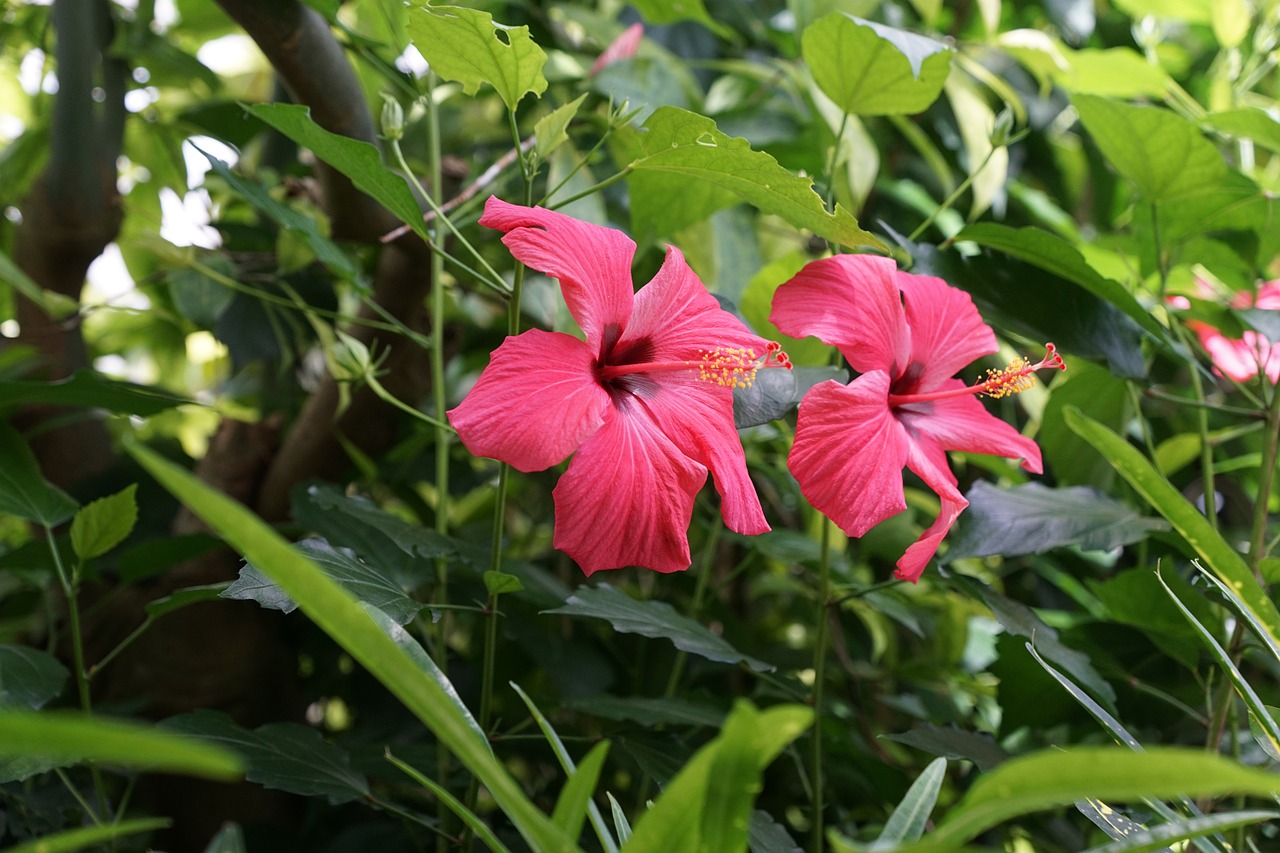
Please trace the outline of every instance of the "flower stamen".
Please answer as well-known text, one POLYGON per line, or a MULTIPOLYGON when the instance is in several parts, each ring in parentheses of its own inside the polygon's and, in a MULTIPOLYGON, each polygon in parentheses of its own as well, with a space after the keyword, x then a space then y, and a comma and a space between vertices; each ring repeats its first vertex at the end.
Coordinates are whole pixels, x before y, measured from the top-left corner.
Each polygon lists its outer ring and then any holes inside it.
POLYGON ((699 351, 697 360, 662 362, 649 362, 620 365, 605 365, 598 368, 601 381, 609 381, 625 375, 671 371, 694 371, 699 380, 721 386, 746 389, 751 387, 759 369, 770 367, 792 369, 792 362, 777 342, 768 342, 763 355, 757 355, 755 348, 718 346, 712 349, 699 351))
POLYGON ((1027 358, 1015 358, 1003 369, 988 369, 985 381, 967 387, 922 394, 889 395, 890 406, 903 405, 972 394, 998 399, 1027 390, 1034 386, 1034 373, 1038 370, 1048 368, 1066 370, 1066 365, 1053 343, 1046 343, 1046 356, 1036 364, 1029 364, 1027 358))

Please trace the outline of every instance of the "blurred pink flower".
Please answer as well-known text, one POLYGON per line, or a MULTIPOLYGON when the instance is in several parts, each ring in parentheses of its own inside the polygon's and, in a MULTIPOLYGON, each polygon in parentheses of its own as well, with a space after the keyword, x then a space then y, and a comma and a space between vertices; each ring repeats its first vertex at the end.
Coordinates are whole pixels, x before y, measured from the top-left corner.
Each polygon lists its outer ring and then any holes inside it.
POLYGON ((951 376, 975 359, 998 350, 994 334, 984 323, 968 295, 937 278, 899 272, 891 259, 864 255, 840 255, 812 262, 777 290, 770 319, 783 333, 796 337, 811 335, 838 348, 858 376, 847 385, 829 379, 809 390, 800 404, 796 433, 788 464, 809 502, 855 538, 906 507, 901 472, 904 466, 918 475, 941 498, 941 514, 898 561, 895 577, 916 583, 956 518, 968 504, 959 491, 945 452, 951 450, 1023 458, 1023 468, 1038 474, 1043 469, 1037 444, 988 412, 975 395, 1001 397, 1030 387, 1035 369, 1065 366, 1050 343, 1045 360, 1031 366, 1023 358, 970 387, 951 376))
MULTIPOLYGON (((1187 325, 1196 333, 1217 370, 1234 380, 1241 382, 1249 381, 1258 375, 1260 367, 1272 384, 1280 383, 1280 342, 1268 340, 1265 336, 1251 329, 1244 330, 1242 338, 1228 338, 1215 328, 1203 322, 1190 320, 1187 325)), ((1256 308, 1273 310, 1280 309, 1280 279, 1260 285, 1256 300, 1249 292, 1239 292, 1231 301, 1231 307, 1238 309, 1256 308)), ((1208 298, 1212 298, 1212 291, 1206 287, 1208 298)))
POLYGON ((599 56, 589 71, 589 76, 593 76, 606 66, 616 61, 635 56, 643 34, 643 24, 638 22, 629 26, 612 41, 599 56))
POLYGON ((654 279, 635 293, 630 273, 635 244, 622 233, 543 209, 513 205, 490 197, 480 224, 504 231, 503 242, 518 260, 559 280, 568 307, 586 338, 532 329, 505 339, 464 401, 448 415, 463 442, 473 454, 501 460, 524 472, 542 470, 575 454, 553 492, 556 511, 554 546, 570 555, 587 573, 635 564, 664 573, 686 569, 691 562, 687 535, 694 499, 710 470, 721 499, 721 511, 728 528, 747 535, 768 531, 733 421, 732 387, 749 385, 761 365, 790 366, 778 346, 755 335, 717 304, 674 246, 654 279))

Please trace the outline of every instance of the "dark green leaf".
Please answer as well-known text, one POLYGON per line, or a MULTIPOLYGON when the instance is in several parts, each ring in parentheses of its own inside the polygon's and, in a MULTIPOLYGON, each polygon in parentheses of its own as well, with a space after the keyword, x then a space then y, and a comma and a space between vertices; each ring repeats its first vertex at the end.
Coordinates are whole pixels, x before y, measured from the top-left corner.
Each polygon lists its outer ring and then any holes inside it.
POLYGON ((695 621, 676 612, 671 605, 657 601, 636 601, 620 590, 603 583, 593 589, 585 586, 579 587, 561 607, 544 612, 548 613, 607 620, 618 632, 639 634, 647 637, 669 639, 678 649, 715 661, 733 664, 744 663, 755 671, 772 671, 775 667, 737 651, 723 639, 695 621))
POLYGON ((115 840, 136 834, 153 832, 169 827, 173 822, 167 818, 149 818, 145 819, 124 820, 99 826, 92 826, 55 832, 30 842, 7 847, 5 853, 67 853, 97 846, 110 842, 112 849, 116 849, 115 840))
MULTIPOLYGON (((323 539, 313 538, 297 542, 296 548, 316 563, 324 573, 362 602, 384 612, 400 624, 408 624, 425 605, 410 598, 398 583, 375 567, 359 559, 349 548, 335 548, 323 539)), ((239 578, 221 594, 223 598, 256 601, 264 607, 291 612, 298 606, 262 572, 247 563, 241 570, 239 578)))
POLYGON ((23 646, 0 644, 0 707, 24 707, 38 709, 50 700, 60 695, 69 677, 69 672, 57 659, 47 652, 23 646))
POLYGON ((225 823, 219 831, 213 838, 205 849, 203 853, 247 853, 242 831, 237 823, 225 823))
POLYGON ((261 104, 246 107, 247 111, 298 144, 312 150, 318 158, 348 177, 356 187, 380 202, 424 239, 429 239, 420 210, 404 179, 387 168, 374 145, 324 130, 312 120, 307 107, 289 104, 261 104))
MULTIPOLYGON (((1158 648, 1189 668, 1194 668, 1202 651, 1200 643, 1187 629, 1186 620, 1162 589, 1152 569, 1141 567, 1122 572, 1104 581, 1087 580, 1088 587, 1106 607, 1109 618, 1119 623, 1135 627, 1147 634, 1158 648)), ((1214 626, 1215 632, 1220 629, 1221 617, 1217 610, 1186 581, 1168 572, 1165 581, 1203 624, 1214 626)))
POLYGON ((609 741, 602 741, 594 746, 570 774, 556 802, 552 817, 554 823, 562 828, 568 837, 575 838, 580 836, 594 792, 610 746, 609 741))
POLYGON ((513 111, 526 92, 539 96, 546 90, 547 82, 542 70, 548 57, 533 41, 527 26, 511 27, 496 23, 488 12, 454 6, 428 5, 411 10, 407 22, 410 39, 440 78, 461 83, 465 94, 475 95, 482 83, 492 85, 509 109, 513 111))
MULTIPOLYGON (((1280 819, 1280 812, 1253 810, 1219 813, 1206 816, 1186 818, 1150 827, 1145 827, 1125 820, 1124 836, 1113 843, 1091 848, 1084 853, 1146 853, 1171 849, 1169 845, 1255 823, 1280 819)), ((1092 804, 1107 810, 1110 820, 1118 817, 1115 812, 1094 800, 1092 804)))
POLYGON ((1089 487, 1050 488, 1039 483, 1028 483, 1003 489, 979 480, 965 493, 970 505, 959 519, 957 532, 952 535, 945 559, 949 561, 965 557, 1034 554, 1073 544, 1085 550, 1110 550, 1143 539, 1153 531, 1169 529, 1162 520, 1143 517, 1129 507, 1089 487))
POLYGON ((647 727, 670 725, 688 725, 718 728, 723 720, 725 713, 721 708, 678 698, 634 697, 621 697, 605 695, 570 699, 565 703, 568 707, 581 712, 614 720, 629 720, 647 727))
POLYGON ((750 388, 733 388, 735 428, 741 429, 766 423, 782 417, 796 407, 806 392, 815 385, 829 379, 844 381, 848 375, 841 367, 797 367, 790 370, 776 369, 759 370, 750 388))
POLYGON ((228 588, 231 582, 221 582, 211 584, 182 588, 146 604, 144 609, 147 616, 154 619, 197 603, 215 600, 228 588))
POLYGON ((163 729, 219 745, 240 754, 247 763, 245 778, 269 788, 306 796, 324 796, 333 805, 369 797, 370 791, 366 778, 351 768, 347 752, 325 741, 318 731, 296 723, 271 723, 252 730, 240 726, 223 712, 201 710, 166 719, 161 725, 163 729))
POLYGON ((24 380, 0 381, 0 408, 34 403, 102 409, 117 413, 132 414, 146 417, 183 405, 194 404, 192 400, 163 391, 131 383, 107 379, 87 368, 75 372, 70 378, 49 382, 28 381, 24 380))
POLYGON ((756 809, 752 812, 749 830, 749 853, 802 853, 802 849, 794 841, 783 826, 766 812, 756 809))
POLYGON ((882 246, 879 240, 859 227, 852 213, 837 205, 834 213, 827 212, 810 179, 790 173, 767 153, 752 150, 747 140, 730 137, 719 131, 712 119, 673 107, 661 107, 650 116, 641 131, 628 133, 633 158, 629 165, 634 218, 642 222, 665 222, 675 228, 668 219, 674 210, 686 209, 689 215, 678 227, 688 225, 737 200, 747 201, 763 212, 778 215, 795 227, 809 230, 818 236, 846 246, 882 246))
POLYGON ((6 423, 0 423, 0 513, 5 513, 52 527, 71 517, 77 509, 76 502, 59 489, 44 480, 34 455, 20 434, 6 423))
POLYGON ((1008 753, 988 735, 938 727, 927 723, 904 733, 881 735, 886 739, 905 744, 942 758, 973 761, 983 772, 992 769, 1008 758, 1008 753))
POLYGON ((1226 177, 1227 167, 1219 151, 1202 136, 1198 128, 1172 111, 1158 107, 1133 105, 1086 95, 1076 95, 1072 100, 1084 125, 1103 154, 1119 173, 1135 183, 1147 201, 1167 201, 1198 195, 1216 186, 1226 177))
POLYGON ((1109 806, 1097 800, 1087 798, 1076 802, 1077 810, 1106 833, 1111 839, 1122 839, 1136 835, 1146 829, 1140 824, 1136 823, 1109 806))
POLYGON ((1010 255, 1070 281, 1117 308, 1161 341, 1167 341, 1167 331, 1137 299, 1119 283, 1101 275, 1088 264, 1078 250, 1066 240, 1049 232, 1033 227, 1013 228, 995 223, 981 222, 964 228, 954 239, 971 241, 1010 255))
MULTIPOLYGON (((241 176, 232 171, 228 165, 212 155, 202 151, 214 172, 225 181, 235 192, 273 220, 282 228, 300 235, 305 239, 318 260, 334 273, 346 281, 362 282, 363 274, 359 267, 346 252, 321 232, 319 223, 316 219, 290 207, 272 197, 264 186, 241 176)), ((230 304, 233 293, 221 303, 216 319, 230 304)))
POLYGON ((1065 407, 1074 406, 1114 429, 1120 428, 1129 416, 1131 406, 1127 384, 1102 367, 1078 361, 1055 383, 1042 417, 1040 430, 1036 439, 1042 450, 1046 466, 1061 484, 1088 484, 1105 489, 1114 480, 1115 472, 1108 460, 1067 426, 1062 413, 1065 407))
POLYGON ((148 540, 126 547, 117 557, 117 569, 122 580, 133 582, 157 575, 171 567, 203 555, 222 545, 221 540, 206 533, 199 533, 148 540))
MULTIPOLYGON (((204 270, 194 267, 184 267, 170 270, 166 278, 175 306, 182 315, 199 326, 212 327, 234 300, 236 292, 223 282, 208 275, 204 270)), ((211 254, 201 259, 202 265, 214 271, 224 278, 235 279, 237 271, 229 259, 220 254, 211 254)))
POLYGON ((695 20, 715 32, 725 37, 730 37, 734 31, 713 19, 706 9, 702 0, 635 0, 634 5, 646 22, 653 24, 668 24, 683 20, 695 20))
POLYGON ((937 99, 949 74, 951 51, 943 44, 932 39, 876 23, 856 19, 841 12, 832 12, 807 27, 802 35, 802 54, 818 86, 842 111, 856 115, 897 115, 922 113, 937 99))
POLYGON ((1040 619, 1030 607, 999 594, 986 585, 965 576, 957 575, 951 579, 958 587, 982 599, 1002 627, 1011 634, 1022 637, 1033 642, 1038 652, 1067 671, 1114 713, 1115 693, 1113 688, 1096 670, 1087 655, 1064 645, 1059 641, 1057 631, 1040 619))
POLYGON ((70 528, 70 538, 73 549, 81 560, 88 560, 105 554, 123 541, 133 529, 137 520, 136 484, 131 484, 120 492, 91 502, 77 511, 70 528))
POLYGON ((1251 327, 1270 341, 1280 343, 1280 310, 1270 309, 1248 308, 1239 312, 1251 327))
POLYGON ((896 806, 876 842, 877 847, 882 844, 889 847, 901 842, 918 840, 923 834, 930 815, 935 805, 946 774, 947 760, 940 757, 931 762, 913 783, 900 803, 896 806))
POLYGON ((1113 373, 1123 377, 1138 378, 1146 375, 1146 367, 1141 345, 1143 334, 1138 325, 1112 305, 1099 299, 1073 283, 1016 260, 984 253, 966 258, 953 251, 942 252, 931 246, 901 241, 914 258, 913 272, 935 275, 970 293, 986 320, 1035 340, 1055 343, 1061 351, 1088 358, 1105 360, 1113 373), (1027 282, 1036 282, 1035 299, 1027 299, 1027 282))

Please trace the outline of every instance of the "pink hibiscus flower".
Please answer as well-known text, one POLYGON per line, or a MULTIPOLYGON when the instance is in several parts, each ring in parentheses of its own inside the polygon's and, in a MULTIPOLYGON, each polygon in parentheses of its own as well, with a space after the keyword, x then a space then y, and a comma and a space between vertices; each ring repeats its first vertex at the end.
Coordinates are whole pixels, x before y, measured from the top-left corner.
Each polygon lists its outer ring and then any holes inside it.
MULTIPOLYGON (((1260 368, 1272 384, 1280 383, 1280 342, 1272 341, 1252 329, 1244 329, 1242 338, 1228 338, 1217 329, 1205 323, 1192 320, 1187 324, 1197 335, 1218 371, 1238 382, 1246 382, 1259 375, 1260 368)), ((1240 292, 1231 301, 1231 307, 1238 309, 1256 308, 1275 310, 1280 308, 1280 279, 1262 284, 1259 288, 1256 299, 1249 292, 1240 292)), ((1197 279, 1197 287, 1202 298, 1214 298, 1213 290, 1207 283, 1197 279)), ((1178 307, 1190 307, 1184 298, 1181 303, 1173 302, 1178 307)))
POLYGON ((977 358, 997 351, 994 333, 984 324, 969 295, 937 278, 899 272, 891 259, 862 255, 840 255, 810 263, 775 293, 771 319, 782 332, 799 338, 810 334, 839 349, 858 376, 846 386, 831 379, 812 388, 801 401, 795 438, 788 463, 808 501, 851 536, 860 536, 873 526, 906 508, 900 472, 904 466, 918 475, 941 499, 941 514, 897 562, 896 578, 916 582, 960 512, 968 505, 947 462, 946 451, 955 450, 1021 458, 1027 471, 1042 472, 1041 454, 1035 443, 989 413, 975 395, 999 397, 1030 387, 1032 372, 1043 367, 1065 367, 1049 343, 1046 359, 1032 366, 1021 360, 1001 371, 989 371, 986 380, 970 387, 951 376, 977 358))
POLYGON ((624 29, 605 49, 599 56, 589 71, 587 76, 593 76, 608 65, 619 60, 635 56, 643 35, 643 24, 638 22, 624 29))
POLYGON ((575 454, 553 492, 556 513, 554 546, 570 555, 587 573, 634 564, 664 573, 687 569, 691 562, 687 534, 695 496, 712 472, 726 526, 745 535, 769 531, 733 424, 732 387, 750 384, 759 366, 790 366, 776 345, 751 333, 710 295, 676 248, 670 246, 664 264, 652 281, 634 293, 630 271, 635 245, 625 234, 543 209, 512 205, 491 196, 480 223, 506 232, 502 241, 518 260, 559 280, 568 307, 586 338, 533 329, 505 340, 463 402, 447 414, 463 442, 473 454, 501 460, 524 472, 542 470, 575 454))

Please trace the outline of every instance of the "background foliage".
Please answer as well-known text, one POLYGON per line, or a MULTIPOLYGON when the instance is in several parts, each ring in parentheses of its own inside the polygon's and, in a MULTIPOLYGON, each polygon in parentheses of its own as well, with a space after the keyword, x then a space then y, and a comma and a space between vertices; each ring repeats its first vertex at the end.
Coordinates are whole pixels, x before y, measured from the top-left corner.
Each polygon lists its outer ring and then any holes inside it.
POLYGON ((0 20, 0 550, 0 842, 11 849, 396 850, 1052 850, 1275 849, 1280 619, 1269 590, 1277 575, 1278 377, 1257 369, 1257 341, 1280 341, 1280 298, 1259 284, 1280 276, 1280 6, 1275 0, 876 2, 698 0, 437 6, 369 0, 9 3, 0 20), (573 328, 555 282, 519 268, 477 216, 490 193, 626 230, 639 244, 634 277, 646 281, 674 243, 720 300, 790 352, 796 371, 767 373, 734 409, 772 533, 749 538, 723 530, 712 492, 701 495, 690 531, 694 565, 683 575, 625 569, 590 579, 551 545, 553 471, 526 475, 469 455, 443 423, 509 331, 573 328), (876 251, 967 290, 1012 356, 1054 340, 1070 368, 1045 385, 989 406, 1040 444, 1047 473, 1033 480, 1006 459, 952 454, 969 508, 918 586, 889 581, 892 564, 937 512, 933 492, 909 477, 906 511, 850 542, 805 504, 785 464, 802 392, 842 370, 818 340, 787 340, 767 321, 772 293, 807 261, 834 251, 876 251), (636 21, 644 25, 636 54, 593 64, 636 21))

